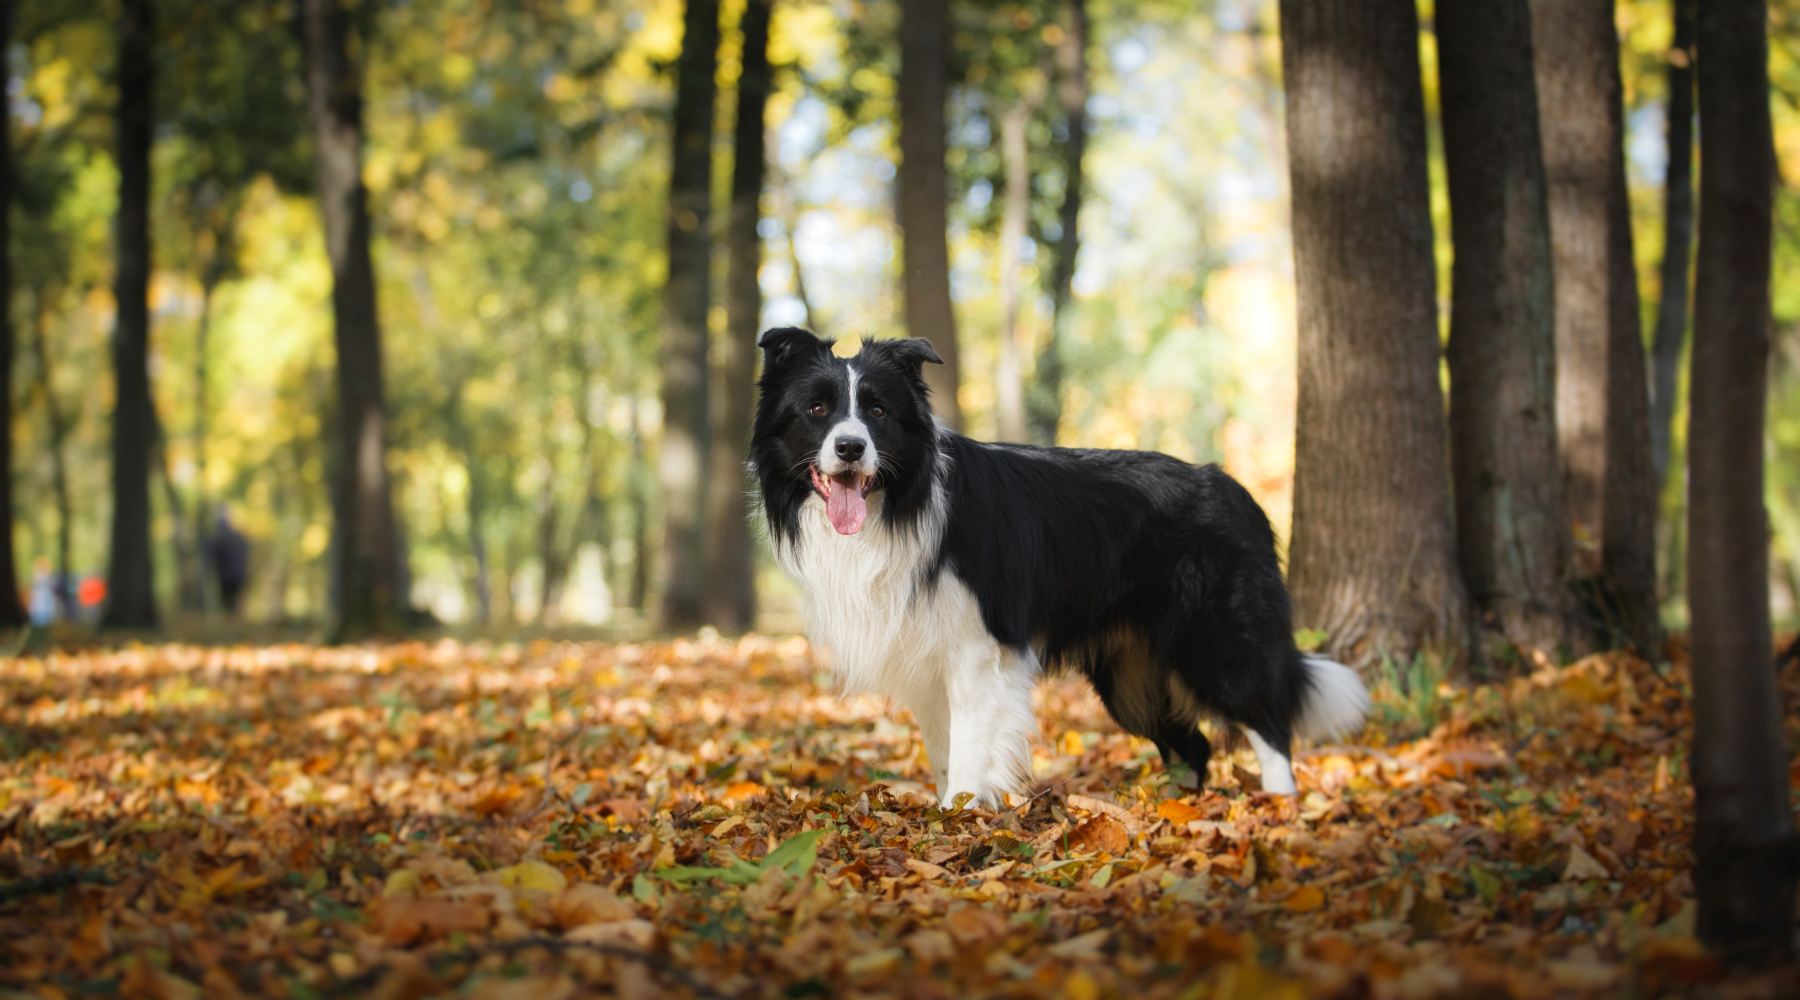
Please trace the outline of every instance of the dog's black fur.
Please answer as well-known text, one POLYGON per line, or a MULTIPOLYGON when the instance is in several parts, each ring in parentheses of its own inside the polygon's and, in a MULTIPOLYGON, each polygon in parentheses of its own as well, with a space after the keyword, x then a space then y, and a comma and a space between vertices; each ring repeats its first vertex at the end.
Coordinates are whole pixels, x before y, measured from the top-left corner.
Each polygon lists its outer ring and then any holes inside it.
POLYGON ((1122 728, 1154 741, 1171 764, 1178 755, 1204 780, 1211 747, 1194 722, 1201 708, 1248 727, 1285 755, 1312 680, 1292 635, 1289 604, 1269 520, 1246 490, 1216 465, 1196 466, 1156 453, 979 443, 939 427, 932 416, 921 365, 939 360, 926 340, 869 340, 849 363, 830 354, 830 343, 798 329, 776 329, 759 339, 766 356, 751 450, 770 532, 777 543, 797 543, 801 508, 813 492, 808 463, 848 404, 849 365, 857 367, 859 404, 884 414, 866 422, 882 457, 873 490, 883 492, 881 519, 868 530, 918 532, 935 523, 943 529, 921 585, 952 573, 975 595, 987 630, 1005 647, 1034 650, 1045 668, 1071 667, 1085 674, 1122 728), (1180 677, 1197 706, 1169 694, 1168 674, 1180 677))

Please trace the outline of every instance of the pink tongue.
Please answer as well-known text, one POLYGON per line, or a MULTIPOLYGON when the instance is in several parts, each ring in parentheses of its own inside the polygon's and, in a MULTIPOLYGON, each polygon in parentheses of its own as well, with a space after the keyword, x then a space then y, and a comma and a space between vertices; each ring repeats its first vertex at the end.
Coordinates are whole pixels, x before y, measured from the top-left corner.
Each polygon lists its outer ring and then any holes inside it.
POLYGON ((851 535, 859 532, 866 515, 866 501, 858 488, 835 481, 829 483, 830 495, 827 501, 827 513, 836 531, 844 535, 851 535))

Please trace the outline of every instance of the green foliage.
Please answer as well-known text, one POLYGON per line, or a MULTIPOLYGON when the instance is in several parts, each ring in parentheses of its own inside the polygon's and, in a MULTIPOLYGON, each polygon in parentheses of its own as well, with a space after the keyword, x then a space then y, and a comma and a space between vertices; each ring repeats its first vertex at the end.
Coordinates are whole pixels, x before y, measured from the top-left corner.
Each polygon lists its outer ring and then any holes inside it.
POLYGON ((1403 664, 1384 653, 1379 660, 1372 697, 1376 722, 1406 739, 1428 734, 1447 714, 1452 702, 1440 692, 1447 679, 1446 661, 1435 652, 1419 651, 1403 664))

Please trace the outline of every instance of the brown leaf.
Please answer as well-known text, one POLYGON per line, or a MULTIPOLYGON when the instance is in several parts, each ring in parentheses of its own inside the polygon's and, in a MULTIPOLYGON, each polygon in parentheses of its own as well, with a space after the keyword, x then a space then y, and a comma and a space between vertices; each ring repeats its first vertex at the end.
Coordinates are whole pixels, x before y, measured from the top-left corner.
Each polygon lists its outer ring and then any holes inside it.
POLYGON ((486 931, 491 911, 484 907, 440 898, 411 898, 396 896, 383 898, 379 904, 380 922, 384 939, 391 945, 406 945, 421 940, 429 940, 455 932, 472 933, 486 931))
POLYGON ((950 914, 944 923, 945 928, 957 943, 965 947, 1003 936, 1008 928, 1006 918, 995 910, 972 906, 960 909, 950 914))
POLYGON ((586 882, 578 882, 570 885, 550 902, 549 909, 557 924, 564 929, 599 923, 633 919, 637 916, 635 907, 606 888, 586 882))
POLYGON ((1121 855, 1129 850, 1131 839, 1125 828, 1107 816, 1095 816, 1081 824, 1070 836, 1069 845, 1070 852, 1094 854, 1103 852, 1115 856, 1121 855))

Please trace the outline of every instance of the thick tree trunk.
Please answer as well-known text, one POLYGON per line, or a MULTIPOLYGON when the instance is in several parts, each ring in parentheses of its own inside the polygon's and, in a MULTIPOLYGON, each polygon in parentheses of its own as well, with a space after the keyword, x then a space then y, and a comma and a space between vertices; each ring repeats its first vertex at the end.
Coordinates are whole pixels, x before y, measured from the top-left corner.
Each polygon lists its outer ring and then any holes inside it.
POLYGON ((100 624, 106 628, 154 628, 158 623, 153 591, 149 482, 154 424, 147 366, 149 325, 148 291, 151 263, 149 209, 153 131, 152 89, 154 73, 153 4, 147 0, 127 0, 121 8, 119 26, 117 149, 120 189, 116 227, 117 259, 115 279, 116 323, 113 346, 116 387, 112 448, 113 502, 107 601, 100 624))
POLYGON ((1070 22, 1056 53, 1058 99, 1063 109, 1068 133, 1064 146, 1064 190, 1059 212, 1060 233, 1051 280, 1053 311, 1051 330, 1037 358, 1034 383, 1027 401, 1034 441, 1045 446, 1055 445, 1061 414, 1062 351, 1073 319, 1072 284, 1080 243, 1078 225, 1084 185, 1083 163, 1086 140, 1086 106, 1089 96, 1086 50, 1089 27, 1086 0, 1070 0, 1070 22))
POLYGON ((1795 919, 1795 840, 1789 808, 1788 751, 1783 737, 1781 698, 1773 665, 1768 585, 1769 531, 1764 502, 1764 425, 1769 343, 1773 173, 1765 4, 1760 0, 1709 0, 1698 12, 1699 94, 1702 152, 1699 242, 1691 386, 1688 596, 1692 618, 1692 674, 1695 732, 1691 767, 1696 788, 1695 869, 1699 936, 1733 960, 1761 961, 1790 951, 1795 919))
POLYGON ((347 55, 347 17, 336 0, 305 0, 302 13, 310 113, 314 135, 320 205, 332 269, 337 375, 337 441, 334 482, 336 637, 342 639, 389 631, 403 624, 407 595, 401 592, 402 572, 387 469, 382 354, 365 187, 361 176, 362 100, 358 71, 347 55))
POLYGON ((903 242, 903 295, 908 335, 929 339, 944 362, 925 372, 935 414, 955 430, 963 427, 959 401, 960 367, 954 311, 950 295, 947 221, 948 199, 945 124, 948 78, 949 0, 909 0, 903 6, 900 36, 902 54, 899 87, 901 161, 897 196, 899 221, 903 242))
POLYGON ((1678 372, 1688 321, 1689 273, 1693 234, 1693 150, 1695 23, 1698 0, 1673 0, 1674 31, 1668 70, 1669 95, 1666 110, 1667 162, 1664 190, 1664 244, 1660 273, 1661 292, 1652 347, 1652 452, 1657 486, 1667 484, 1670 461, 1670 444, 1675 410, 1678 372))
POLYGON ((664 572, 661 617, 664 628, 681 631, 701 624, 704 575, 706 482, 709 453, 709 341, 707 324, 710 301, 710 200, 719 0, 687 0, 675 104, 667 236, 669 263, 664 291, 660 355, 664 417, 658 467, 664 523, 664 572))
POLYGON ((1554 301, 1550 236, 1533 69, 1530 11, 1526 0, 1447 4, 1437 12, 1444 140, 1454 240, 1453 291, 1448 361, 1451 381, 1450 428, 1458 555, 1470 601, 1483 626, 1522 648, 1555 653, 1569 641, 1574 609, 1563 575, 1570 545, 1556 449, 1554 301))
POLYGON ((1329 650, 1349 662, 1364 666, 1386 654, 1403 660, 1425 646, 1464 649, 1466 611, 1450 523, 1424 126, 1415 7, 1407 0, 1282 0, 1279 13, 1286 84, 1299 330, 1295 499, 1289 575, 1298 624, 1327 630, 1329 650))
POLYGON ((726 294, 727 325, 715 398, 712 468, 709 485, 709 537, 704 619, 722 630, 733 633, 748 630, 754 624, 755 600, 745 459, 748 452, 748 431, 755 398, 756 346, 762 303, 759 281, 763 245, 758 230, 765 175, 765 109, 771 84, 767 50, 772 0, 748 0, 741 22, 743 41, 742 71, 738 83, 733 173, 727 239, 729 266, 726 294))
POLYGON ((996 370, 996 436, 999 441, 1020 442, 1026 441, 1026 419, 1021 336, 1019 321, 1021 292, 1019 248, 1027 235, 1030 184, 1027 127, 1041 99, 1040 93, 1030 92, 1002 116, 1002 152, 1005 174, 1005 187, 998 259, 1002 313, 996 370))
POLYGON ((49 313, 44 304, 45 290, 41 286, 33 291, 32 347, 37 365, 39 389, 43 396, 50 436, 53 493, 58 519, 56 539, 56 592, 58 615, 64 618, 72 617, 75 607, 71 569, 72 531, 73 515, 65 444, 69 431, 69 425, 56 396, 46 328, 49 313))
POLYGON ((1642 344, 1624 167, 1622 94, 1612 0, 1532 0, 1535 63, 1555 268, 1558 434, 1567 508, 1573 524, 1572 570, 1594 590, 1603 640, 1632 643, 1649 655, 1660 645, 1654 574, 1655 483, 1650 444, 1647 382, 1642 344))
MULTIPOLYGON (((17 584, 16 561, 13 539, 12 442, 11 433, 0 434, 0 596, 0 626, 22 625, 26 619, 17 584)), ((0 308, 0 414, 12 414, 11 386, 15 339, 9 308, 0 308)), ((12 288, 10 243, 10 211, 0 211, 0 305, 10 303, 12 288)), ((9 206, 13 203, 10 125, 10 120, 0 126, 0 173, 0 206, 9 206)), ((14 4, 9 0, 0 0, 0 52, 10 51, 14 4)))

